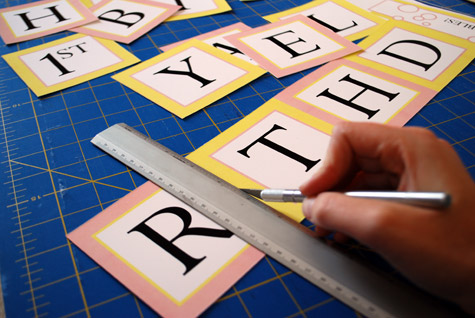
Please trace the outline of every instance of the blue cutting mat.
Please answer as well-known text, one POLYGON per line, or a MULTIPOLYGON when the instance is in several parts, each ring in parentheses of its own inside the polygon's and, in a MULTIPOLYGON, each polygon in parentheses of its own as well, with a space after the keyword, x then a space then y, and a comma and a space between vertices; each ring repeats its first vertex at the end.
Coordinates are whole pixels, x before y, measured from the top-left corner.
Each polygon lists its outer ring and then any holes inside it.
MULTIPOLYGON (((181 154, 186 155, 236 122, 305 74, 301 73, 278 80, 268 74, 183 121, 113 80, 108 75, 40 99, 36 98, 4 61, 0 60, 0 272, 7 317, 155 317, 151 310, 67 240, 65 235, 144 182, 144 179, 92 146, 89 139, 112 124, 123 122, 149 133, 151 137, 181 154)), ((202 315, 208 317, 237 316, 268 317, 354 317, 360 315, 271 259, 265 258, 202 315)), ((471 174, 475 178, 475 66, 473 62, 456 79, 430 102, 409 124, 428 127, 455 147, 471 174)), ((254 28, 267 22, 260 17, 303 4, 309 0, 263 0, 244 3, 237 0, 229 0, 233 12, 201 18, 166 23, 126 47, 143 61, 158 54, 158 47, 241 21, 254 28)), ((70 34, 63 33, 6 47, 0 39, 1 55, 61 38, 70 34)), ((428 1, 429 3, 475 16, 475 6, 462 0, 428 1)), ((0 0, 0 8, 29 2, 23 0, 0 0)))

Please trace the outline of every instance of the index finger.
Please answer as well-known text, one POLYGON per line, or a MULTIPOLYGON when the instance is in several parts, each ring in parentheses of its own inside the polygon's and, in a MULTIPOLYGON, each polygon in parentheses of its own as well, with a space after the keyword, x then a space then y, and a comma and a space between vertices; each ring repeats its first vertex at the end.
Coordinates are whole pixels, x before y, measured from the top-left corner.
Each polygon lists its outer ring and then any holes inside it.
POLYGON ((334 127, 331 142, 322 166, 312 178, 299 188, 305 195, 310 196, 335 187, 344 180, 351 180, 358 171, 364 171, 370 173, 386 173, 400 177, 400 188, 416 190, 417 186, 414 183, 417 178, 412 174, 420 170, 429 171, 424 166, 420 167, 423 158, 434 158, 446 155, 440 149, 438 139, 430 132, 421 128, 399 128, 386 125, 370 123, 343 122, 334 127))

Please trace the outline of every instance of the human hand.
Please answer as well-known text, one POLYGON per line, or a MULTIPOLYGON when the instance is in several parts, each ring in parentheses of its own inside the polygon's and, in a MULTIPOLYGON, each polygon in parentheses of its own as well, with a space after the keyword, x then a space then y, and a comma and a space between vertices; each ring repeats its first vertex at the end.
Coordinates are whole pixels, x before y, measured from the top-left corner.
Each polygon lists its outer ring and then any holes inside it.
POLYGON ((317 234, 323 236, 335 231, 337 241, 349 236, 368 246, 380 254, 410 280, 429 292, 456 303, 469 313, 475 314, 475 185, 456 153, 447 142, 437 138, 430 131, 420 128, 399 128, 377 124, 344 122, 335 126, 327 155, 322 166, 312 178, 299 188, 308 198, 303 203, 303 212, 307 219, 316 224, 317 234), (359 190, 431 191, 448 192, 452 198, 451 206, 443 210, 434 210, 384 201, 349 197, 337 192, 325 192, 331 190, 359 190))

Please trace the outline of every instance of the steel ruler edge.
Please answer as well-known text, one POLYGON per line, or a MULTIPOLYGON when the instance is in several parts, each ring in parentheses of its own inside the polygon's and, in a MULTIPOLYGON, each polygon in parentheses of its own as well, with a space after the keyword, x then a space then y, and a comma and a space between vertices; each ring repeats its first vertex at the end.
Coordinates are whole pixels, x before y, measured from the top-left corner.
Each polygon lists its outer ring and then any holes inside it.
POLYGON ((369 317, 460 317, 462 313, 416 288, 400 282, 359 263, 342 252, 309 235, 277 214, 268 206, 246 194, 239 189, 125 124, 116 124, 96 135, 91 141, 96 146, 217 223, 322 289, 361 313, 369 317))

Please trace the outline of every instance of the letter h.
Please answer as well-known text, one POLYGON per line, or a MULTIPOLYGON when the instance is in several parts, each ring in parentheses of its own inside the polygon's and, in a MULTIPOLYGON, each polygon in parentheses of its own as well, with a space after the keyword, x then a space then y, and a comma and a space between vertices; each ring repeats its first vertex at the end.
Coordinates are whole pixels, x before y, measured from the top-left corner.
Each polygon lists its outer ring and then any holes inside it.
POLYGON ((51 6, 51 7, 44 8, 52 12, 51 14, 35 18, 30 18, 27 16, 28 12, 26 12, 17 14, 15 15, 20 16, 24 23, 26 24, 27 28, 25 31, 27 31, 38 28, 40 27, 34 25, 32 21, 46 18, 52 16, 54 16, 59 20, 55 23, 57 23, 69 20, 68 18, 63 17, 63 15, 55 8, 58 6, 51 6))

